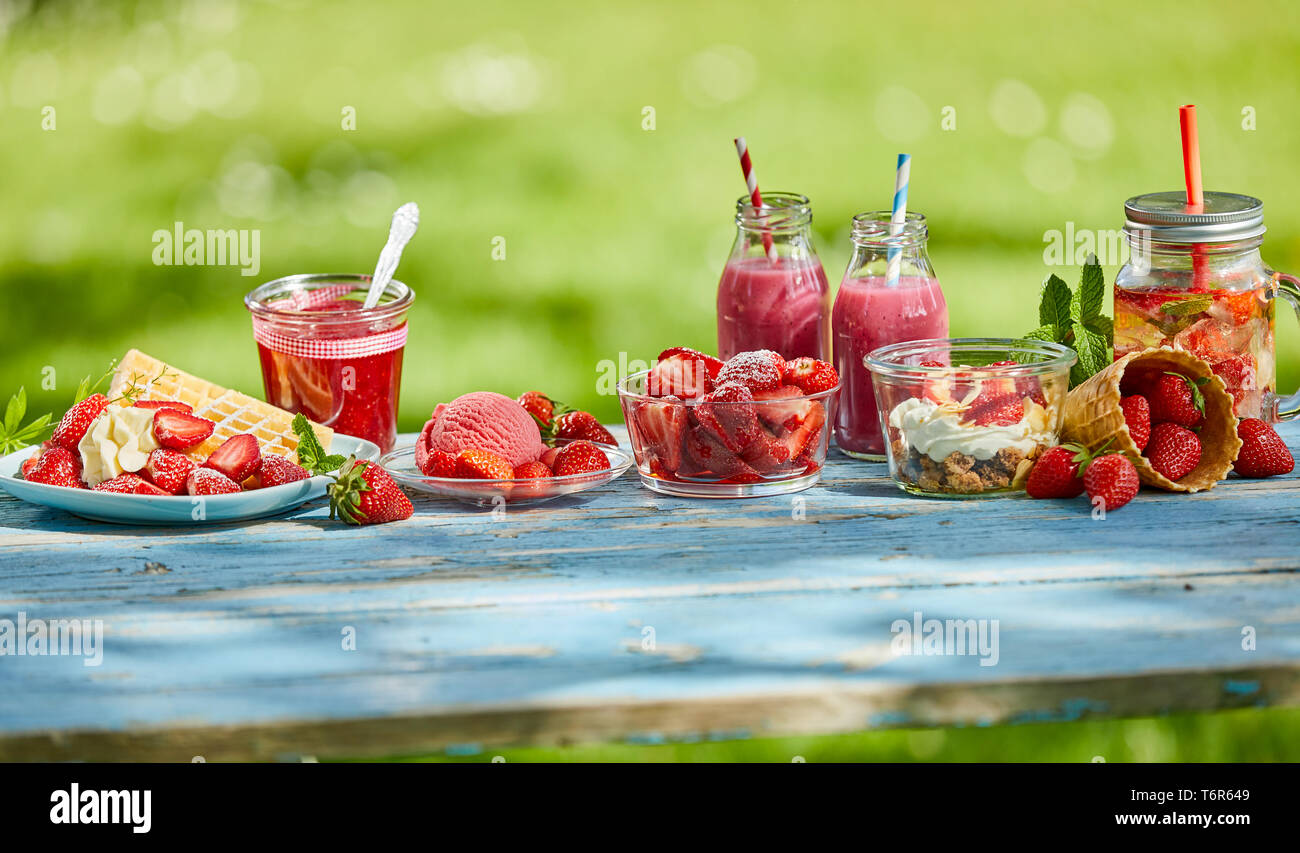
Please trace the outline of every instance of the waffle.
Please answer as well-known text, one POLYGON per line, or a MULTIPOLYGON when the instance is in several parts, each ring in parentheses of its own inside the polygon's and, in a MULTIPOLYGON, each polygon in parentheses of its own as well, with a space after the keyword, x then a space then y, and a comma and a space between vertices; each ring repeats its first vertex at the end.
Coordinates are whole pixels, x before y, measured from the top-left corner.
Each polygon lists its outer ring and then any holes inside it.
POLYGON ((1133 461, 1143 484, 1171 491, 1195 492, 1209 489, 1225 477, 1235 461, 1242 443, 1237 434, 1232 400, 1220 378, 1212 372, 1207 363, 1183 351, 1162 347, 1125 355, 1068 393, 1062 440, 1077 442, 1094 451, 1108 441, 1107 449, 1124 453, 1133 461), (1157 472, 1139 452, 1128 430, 1120 404, 1121 394, 1120 385, 1125 373, 1161 373, 1165 371, 1177 372, 1193 378, 1207 377, 1211 380, 1201 388, 1205 401, 1205 418, 1200 430, 1202 456, 1195 470, 1173 482, 1157 472))
MULTIPOLYGON (((116 399, 132 385, 144 389, 135 399, 172 400, 187 403, 193 408, 195 415, 213 421, 216 425, 213 434, 202 443, 186 451, 191 458, 204 461, 219 446, 234 435, 246 433, 256 436, 263 452, 295 458, 298 439, 291 426, 294 414, 236 391, 224 388, 179 370, 133 348, 119 362, 110 387, 109 398, 116 399)), ((329 449, 333 433, 332 429, 312 422, 312 428, 323 447, 329 449)))

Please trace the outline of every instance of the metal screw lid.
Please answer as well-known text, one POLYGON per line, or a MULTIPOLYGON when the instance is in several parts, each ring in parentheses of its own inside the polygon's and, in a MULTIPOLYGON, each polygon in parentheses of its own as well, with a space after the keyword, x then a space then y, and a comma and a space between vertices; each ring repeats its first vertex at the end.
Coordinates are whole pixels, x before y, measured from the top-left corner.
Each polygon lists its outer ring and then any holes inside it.
POLYGON ((1231 242, 1259 236, 1266 232, 1263 222, 1263 202, 1256 198, 1240 194, 1220 192, 1204 192, 1204 212, 1188 213, 1184 191, 1149 193, 1125 201, 1125 231, 1131 236, 1139 235, 1154 242, 1181 243, 1202 243, 1231 242))

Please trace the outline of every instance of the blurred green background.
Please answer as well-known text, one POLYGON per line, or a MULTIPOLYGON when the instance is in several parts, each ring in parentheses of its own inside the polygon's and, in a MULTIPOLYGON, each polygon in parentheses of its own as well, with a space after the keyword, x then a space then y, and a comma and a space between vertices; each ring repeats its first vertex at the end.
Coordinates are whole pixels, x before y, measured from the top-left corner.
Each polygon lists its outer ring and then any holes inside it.
MULTIPOLYGON (((1300 49, 1298 7, 1259 2, 1104 2, 846 4, 832 0, 732 3, 648 0, 633 4, 500 2, 40 2, 0 0, 0 150, 3 154, 0 266, 6 333, 0 340, 0 397, 26 385, 34 412, 66 408, 79 379, 135 346, 222 384, 260 393, 260 375, 242 295, 258 283, 295 272, 370 272, 398 204, 418 201, 423 223, 397 274, 418 291, 405 365, 401 427, 416 430, 436 403, 477 388, 516 394, 532 387, 616 421, 617 402, 595 390, 601 360, 648 359, 670 344, 715 350, 714 290, 733 237, 733 201, 744 191, 731 138, 746 135, 762 187, 810 195, 822 260, 834 282, 849 260, 848 221, 855 212, 889 206, 896 153, 914 154, 910 205, 931 219, 931 253, 949 301, 954 335, 1014 335, 1034 327, 1048 231, 1120 229, 1125 198, 1182 185, 1177 105, 1198 103, 1205 188, 1254 194, 1266 200, 1266 259, 1277 269, 1300 272, 1299 120, 1288 62, 1300 49), (259 230, 260 270, 248 277, 236 266, 155 266, 152 235, 180 220, 186 228, 259 230), (53 367, 58 388, 41 390, 43 370, 53 367)), ((798 752, 817 758, 1078 758, 1101 752, 1145 760, 1295 757, 1295 715, 1246 713, 1227 717, 1016 729, 1004 736, 962 732, 889 733, 798 742, 798 752)), ((790 742, 532 752, 532 757, 715 757, 789 760, 790 742)), ((1294 318, 1278 316, 1279 380, 1284 391, 1300 385, 1300 339, 1294 318)))
MULTIPOLYGON (((949 300, 954 334, 1016 334, 1032 328, 1048 230, 1120 228, 1126 197, 1181 185, 1177 105, 1198 103, 1206 187, 1256 194, 1267 202, 1266 259, 1279 269, 1300 271, 1300 206, 1295 205, 1300 126, 1285 58, 1300 50, 1296 6, 1184 2, 1083 4, 987 2, 968 12, 935 1, 861 9, 828 0, 736 3, 669 2, 475 3, 139 2, 0 2, 0 145, 6 168, 0 224, 0 275, 9 332, 0 341, 0 394, 26 384, 36 412, 66 407, 78 379, 134 345, 223 384, 260 392, 260 376, 242 296, 257 283, 291 273, 372 270, 396 205, 419 202, 424 222, 398 273, 418 291, 404 379, 401 425, 416 430, 436 402, 482 387, 513 394, 535 387, 615 421, 618 404, 595 391, 601 359, 650 358, 670 343, 715 349, 713 293, 732 238, 733 201, 744 189, 730 139, 746 134, 762 186, 803 192, 813 199, 819 250, 832 281, 838 281, 849 257, 848 220, 856 211, 889 206, 896 152, 914 154, 911 207, 930 216, 932 255, 949 300), (236 266, 154 266, 151 234, 178 221, 190 229, 260 229, 261 270, 246 278, 236 266), (38 392, 45 366, 56 369, 58 392, 38 392), (492 258, 496 237, 505 238, 505 260, 492 258), (344 129, 346 107, 355 111, 355 130, 344 129)), ((1300 384, 1300 338, 1290 316, 1278 321, 1282 387, 1300 384)))

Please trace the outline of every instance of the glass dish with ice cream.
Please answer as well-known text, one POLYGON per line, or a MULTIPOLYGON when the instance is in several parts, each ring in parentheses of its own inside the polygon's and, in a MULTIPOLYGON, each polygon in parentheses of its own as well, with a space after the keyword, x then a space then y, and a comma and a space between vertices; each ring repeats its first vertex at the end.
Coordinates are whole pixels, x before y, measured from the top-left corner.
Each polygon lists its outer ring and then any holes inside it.
POLYGON ((871 369, 891 475, 901 488, 916 495, 957 497, 978 496, 1020 491, 1036 457, 1058 442, 1071 367, 1078 358, 1072 349, 1059 344, 1029 340, 972 338, 918 340, 882 347, 871 352, 863 361, 871 369))

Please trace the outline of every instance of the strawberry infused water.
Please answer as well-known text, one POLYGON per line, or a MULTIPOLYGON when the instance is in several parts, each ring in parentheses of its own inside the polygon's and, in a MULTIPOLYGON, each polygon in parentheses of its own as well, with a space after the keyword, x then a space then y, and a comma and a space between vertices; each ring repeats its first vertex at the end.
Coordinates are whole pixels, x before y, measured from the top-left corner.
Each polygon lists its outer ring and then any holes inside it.
POLYGON ((882 459, 886 451, 870 369, 864 365, 864 358, 876 348, 912 340, 948 337, 948 309, 925 248, 927 230, 924 215, 909 213, 900 234, 890 236, 888 210, 860 214, 854 218, 852 235, 855 251, 835 300, 832 316, 834 360, 842 385, 834 420, 834 433, 837 446, 846 453, 859 458, 882 459), (899 249, 899 274, 892 284, 888 272, 888 251, 891 247, 899 249))
POLYGON ((1131 257, 1117 275, 1114 292, 1114 357, 1153 347, 1166 347, 1186 351, 1208 363, 1234 400, 1235 415, 1273 421, 1293 417, 1297 411, 1297 398, 1277 396, 1274 324, 1277 295, 1285 298, 1300 312, 1300 292, 1293 277, 1270 270, 1259 255, 1264 231, 1261 201, 1232 193, 1204 192, 1201 210, 1189 212, 1182 192, 1151 193, 1128 200, 1125 206, 1131 257))
POLYGON ((244 300, 253 316, 254 337, 258 347, 267 401, 284 409, 299 413, 340 433, 370 440, 387 453, 395 445, 402 362, 407 332, 406 313, 415 296, 408 286, 394 280, 388 284, 378 305, 368 310, 363 305, 371 278, 360 275, 302 275, 272 281, 249 294, 244 300))
POLYGON ((806 356, 829 361, 830 347, 830 288, 812 241, 810 204, 806 197, 788 193, 768 193, 757 205, 751 197, 742 197, 736 204, 737 237, 719 283, 716 302, 719 356, 724 360, 744 351, 771 350, 790 360, 806 356))

